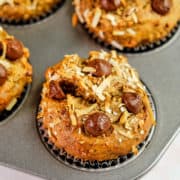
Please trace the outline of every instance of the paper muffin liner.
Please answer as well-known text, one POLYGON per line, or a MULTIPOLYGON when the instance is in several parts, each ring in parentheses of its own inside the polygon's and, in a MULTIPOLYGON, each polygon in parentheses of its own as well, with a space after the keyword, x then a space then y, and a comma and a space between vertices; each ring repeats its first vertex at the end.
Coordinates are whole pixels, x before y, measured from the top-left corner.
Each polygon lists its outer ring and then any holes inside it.
POLYGON ((20 97, 16 99, 18 100, 17 101, 16 103, 10 111, 6 110, 5 110, 1 112, 0 113, 0 124, 7 121, 8 120, 13 116, 14 116, 17 111, 21 108, 27 97, 31 87, 31 85, 29 84, 25 86, 23 92, 22 92, 20 97))
POLYGON ((0 18, 0 22, 1 24, 14 25, 14 26, 19 25, 27 25, 35 23, 45 19, 46 18, 58 11, 61 6, 62 6, 65 1, 66 0, 62 0, 60 1, 51 8, 50 11, 45 12, 43 13, 39 16, 34 17, 30 18, 27 20, 22 20, 24 19, 18 20, 13 19, 15 20, 7 20, 9 19, 0 18))
MULTIPOLYGON (((131 152, 126 155, 122 156, 120 156, 116 159, 110 160, 101 161, 93 160, 95 161, 82 160, 74 157, 70 155, 63 149, 59 149, 54 143, 50 141, 47 130, 43 128, 43 119, 37 119, 36 124, 37 122, 37 127, 38 133, 42 142, 53 157, 60 162, 70 167, 81 170, 86 171, 105 171, 121 167, 135 159, 143 152, 150 142, 152 138, 155 129, 154 125, 149 132, 149 133, 145 140, 142 142, 136 147, 139 151, 137 155, 135 155, 131 152)), ((155 103, 153 98, 148 88, 146 86, 146 92, 151 105, 152 109, 155 119, 157 119, 157 115, 155 103)), ((42 111, 39 107, 38 112, 42 111)))
POLYGON ((171 40, 174 35, 175 35, 178 30, 180 25, 180 21, 178 21, 178 22, 174 28, 173 28, 169 34, 161 39, 156 41, 156 42, 144 44, 145 45, 136 46, 138 47, 132 48, 124 47, 119 44, 116 45, 116 44, 113 45, 105 41, 99 37, 89 29, 86 23, 82 24, 83 28, 88 32, 89 36, 93 39, 98 43, 106 48, 110 50, 117 50, 118 52, 127 53, 141 53, 151 51, 156 49, 164 45, 169 41, 171 40))

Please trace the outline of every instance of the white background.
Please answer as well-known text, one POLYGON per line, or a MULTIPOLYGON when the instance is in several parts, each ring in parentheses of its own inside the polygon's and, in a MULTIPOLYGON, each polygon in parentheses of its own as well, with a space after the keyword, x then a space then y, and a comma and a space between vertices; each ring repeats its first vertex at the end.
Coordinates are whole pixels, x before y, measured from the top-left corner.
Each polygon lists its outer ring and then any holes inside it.
MULTIPOLYGON (((143 180, 180 180, 180 137, 180 133, 163 156, 162 158, 154 168, 144 176, 140 179, 143 180)), ((0 180, 41 180, 43 179, 39 178, 14 170, 1 166, 0 167, 0 180)))

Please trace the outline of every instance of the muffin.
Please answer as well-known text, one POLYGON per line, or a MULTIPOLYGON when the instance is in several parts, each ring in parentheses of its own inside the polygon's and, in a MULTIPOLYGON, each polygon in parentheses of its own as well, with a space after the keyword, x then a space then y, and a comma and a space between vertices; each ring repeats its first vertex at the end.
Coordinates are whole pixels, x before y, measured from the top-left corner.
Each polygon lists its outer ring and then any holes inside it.
POLYGON ((55 7, 56 9, 58 5, 62 3, 63 0, 21 0, 2 0, 4 1, 0 1, 0 18, 2 21, 9 22, 27 22, 31 20, 37 20, 43 17, 52 12, 55 7))
POLYGON ((84 160, 94 160, 101 161, 114 159, 122 155, 128 154, 129 152, 138 153, 136 146, 145 140, 148 135, 151 128, 155 123, 155 121, 149 100, 147 96, 145 88, 139 79, 137 72, 128 64, 126 57, 119 55, 114 51, 110 52, 98 51, 91 51, 88 58, 80 58, 77 54, 67 55, 57 64, 48 68, 45 74, 46 80, 43 86, 37 119, 37 123, 42 123, 42 128, 47 132, 48 140, 54 144, 59 149, 63 149, 71 156, 84 160))
POLYGON ((169 36, 172 31, 177 25, 180 19, 180 0, 128 0, 96 0, 92 1, 88 0, 74 0, 73 4, 75 8, 75 12, 72 19, 72 22, 75 27, 78 21, 84 25, 95 38, 110 45, 115 48, 121 50, 124 48, 129 48, 133 49, 142 46, 146 46, 158 42, 162 40, 163 42, 165 37, 169 36))
POLYGON ((11 110, 15 105, 23 92, 25 87, 32 81, 32 67, 29 63, 28 61, 29 57, 29 51, 28 49, 24 47, 23 43, 7 33, 7 32, 0 27, 0 113, 3 113, 3 111, 11 111, 11 110))

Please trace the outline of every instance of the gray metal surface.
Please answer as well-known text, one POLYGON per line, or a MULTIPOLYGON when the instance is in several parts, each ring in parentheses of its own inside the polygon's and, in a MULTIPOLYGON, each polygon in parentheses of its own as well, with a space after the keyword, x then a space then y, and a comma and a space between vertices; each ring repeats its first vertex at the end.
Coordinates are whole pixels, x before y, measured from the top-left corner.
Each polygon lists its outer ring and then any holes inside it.
POLYGON ((179 72, 180 74, 180 40, 179 36, 174 37, 172 42, 170 42, 158 50, 142 54, 128 55, 130 64, 134 66, 138 71, 142 79, 151 91, 156 103, 158 120, 155 132, 150 143, 143 153, 133 161, 118 169, 106 172, 90 173, 92 172, 84 172, 70 168, 54 159, 51 155, 45 148, 40 139, 36 127, 36 113, 39 100, 42 83, 44 80, 44 73, 46 68, 56 63, 66 54, 77 53, 86 58, 88 51, 102 49, 103 47, 95 43, 80 26, 74 30, 71 25, 71 17, 73 10, 71 5, 71 1, 66 1, 63 7, 56 13, 45 20, 32 25, 22 27, 4 26, 7 31, 23 41, 26 46, 31 50, 31 60, 34 70, 34 74, 32 87, 28 97, 22 108, 16 114, 13 118, 6 123, 0 126, 0 161, 11 166, 19 168, 27 172, 39 175, 47 179, 68 180, 72 179, 85 180, 90 180, 94 179, 99 180, 106 180, 133 179, 147 171, 158 159, 172 140, 180 125, 180 110, 179 112, 180 97, 179 93, 180 83, 179 72))

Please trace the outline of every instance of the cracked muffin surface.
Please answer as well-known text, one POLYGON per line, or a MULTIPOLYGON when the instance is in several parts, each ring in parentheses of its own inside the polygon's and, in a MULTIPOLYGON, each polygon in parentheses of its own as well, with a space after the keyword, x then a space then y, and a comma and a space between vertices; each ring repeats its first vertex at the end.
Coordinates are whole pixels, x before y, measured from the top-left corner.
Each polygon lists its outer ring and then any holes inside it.
POLYGON ((25 21, 33 19, 38 19, 42 16, 46 16, 47 13, 51 13, 52 12, 54 7, 63 1, 61 0, 1 0, 0 3, 0 19, 11 22, 12 21, 17 21, 15 22, 21 21, 25 21))
POLYGON ((153 43, 163 39, 165 37, 171 32, 180 20, 180 0, 116 0, 93 0, 95 1, 87 0, 74 0, 73 3, 75 9, 75 13, 72 19, 74 27, 78 21, 84 25, 94 36, 102 41, 107 43, 118 49, 122 50, 124 47, 129 48, 134 48, 139 46, 153 43))
POLYGON ((0 27, 0 113, 4 110, 6 110, 10 111, 14 106, 17 102, 17 100, 21 95, 24 90, 25 86, 30 83, 31 83, 32 79, 32 67, 28 61, 29 61, 29 50, 25 47, 24 46, 22 42, 18 40, 13 36, 10 35, 4 30, 0 27))
POLYGON ((125 155, 130 152, 137 153, 137 145, 144 141, 155 121, 149 100, 147 96, 145 88, 140 81, 137 73, 128 63, 126 57, 119 55, 114 51, 109 53, 104 51, 91 51, 88 58, 82 58, 76 54, 71 55, 67 55, 57 64, 48 68, 45 74, 46 80, 43 86, 37 119, 43 123, 43 129, 47 131, 49 140, 55 144, 58 148, 62 148, 69 154, 77 158, 85 160, 96 160, 100 161, 114 159, 121 155, 125 155))

